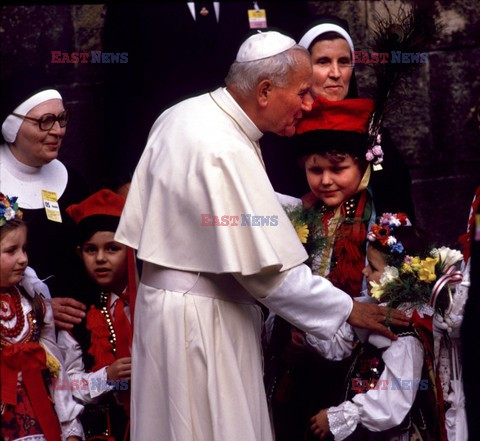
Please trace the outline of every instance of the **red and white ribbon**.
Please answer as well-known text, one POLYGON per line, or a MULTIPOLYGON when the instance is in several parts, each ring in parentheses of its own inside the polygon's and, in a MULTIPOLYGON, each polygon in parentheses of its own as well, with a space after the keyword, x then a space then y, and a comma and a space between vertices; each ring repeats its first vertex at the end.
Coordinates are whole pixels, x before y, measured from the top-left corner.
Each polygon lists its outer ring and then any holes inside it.
POLYGON ((458 284, 463 280, 463 276, 461 271, 455 269, 455 265, 451 265, 443 276, 438 279, 433 288, 431 298, 429 303, 432 308, 435 308, 435 306, 438 295, 444 287, 445 285, 450 284, 458 284))

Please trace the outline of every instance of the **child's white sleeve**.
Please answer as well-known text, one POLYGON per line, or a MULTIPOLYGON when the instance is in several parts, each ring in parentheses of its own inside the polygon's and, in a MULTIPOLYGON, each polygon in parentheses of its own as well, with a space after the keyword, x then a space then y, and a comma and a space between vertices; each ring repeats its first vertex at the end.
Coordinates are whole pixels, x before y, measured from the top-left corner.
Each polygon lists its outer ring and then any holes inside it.
POLYGON ((101 395, 112 390, 114 388, 107 384, 107 375, 106 371, 107 367, 102 368, 94 372, 86 373, 82 357, 82 351, 80 346, 76 340, 66 330, 61 330, 58 334, 57 341, 65 359, 65 366, 73 396, 79 401, 84 404, 96 402, 101 395))
POLYGON ((418 388, 428 387, 428 379, 421 379, 424 356, 423 344, 415 337, 411 336, 404 336, 393 342, 390 347, 383 352, 382 358, 386 365, 377 384, 378 388, 370 390, 365 393, 359 393, 350 401, 346 401, 338 406, 329 408, 327 413, 330 429, 336 441, 341 441, 351 434, 356 428, 359 423, 372 432, 381 432, 397 426, 402 422, 414 403, 418 388))
POLYGON ((342 360, 350 356, 355 344, 355 337, 352 326, 347 323, 344 323, 333 337, 332 339, 326 340, 319 339, 312 335, 307 333, 306 336, 306 343, 312 350, 318 353, 325 358, 331 360, 342 360))
POLYGON ((44 324, 41 331, 39 341, 46 351, 47 355, 47 363, 49 356, 56 360, 58 368, 57 377, 52 379, 51 392, 54 398, 55 408, 62 430, 63 439, 72 436, 77 436, 84 440, 83 429, 78 417, 83 410, 83 406, 74 400, 70 388, 67 387, 63 388, 58 385, 68 384, 68 377, 65 370, 65 363, 62 352, 58 346, 55 337, 55 329, 52 308, 51 310, 50 299, 44 298, 44 301, 46 310, 44 320, 44 324))

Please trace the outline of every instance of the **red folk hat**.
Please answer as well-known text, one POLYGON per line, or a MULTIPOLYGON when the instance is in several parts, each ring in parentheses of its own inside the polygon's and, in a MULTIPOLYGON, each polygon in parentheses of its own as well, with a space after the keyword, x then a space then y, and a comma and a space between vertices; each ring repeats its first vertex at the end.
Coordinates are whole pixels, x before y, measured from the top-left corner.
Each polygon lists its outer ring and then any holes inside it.
POLYGON ((312 106, 311 112, 307 113, 297 126, 297 135, 308 131, 317 130, 327 130, 348 131, 362 133, 367 133, 367 127, 369 118, 374 109, 375 100, 358 98, 338 101, 330 101, 318 96, 312 106))
POLYGON ((375 100, 355 98, 338 101, 329 101, 321 97, 317 97, 310 112, 305 115, 296 128, 296 137, 299 157, 307 155, 332 151, 347 153, 360 157, 364 157, 368 147, 367 143, 368 139, 367 132, 369 119, 374 109, 375 100))
POLYGON ((66 210, 66 211, 77 224, 86 218, 93 216, 102 215, 120 217, 125 203, 126 198, 107 189, 102 189, 81 202, 77 204, 70 205, 66 210))

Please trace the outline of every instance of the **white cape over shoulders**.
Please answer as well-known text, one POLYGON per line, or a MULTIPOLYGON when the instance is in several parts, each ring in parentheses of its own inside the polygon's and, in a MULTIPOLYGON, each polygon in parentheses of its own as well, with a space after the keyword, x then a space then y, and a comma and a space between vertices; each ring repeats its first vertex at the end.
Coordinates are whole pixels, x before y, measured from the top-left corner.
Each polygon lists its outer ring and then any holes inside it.
POLYGON ((115 239, 138 250, 138 258, 152 263, 171 268, 195 272, 255 274, 265 269, 286 270, 303 262, 307 256, 267 177, 257 142, 262 134, 223 88, 212 93, 199 96, 180 103, 164 112, 156 121, 151 131, 147 145, 135 172, 115 239), (228 225, 206 225, 215 223, 214 216, 228 225))

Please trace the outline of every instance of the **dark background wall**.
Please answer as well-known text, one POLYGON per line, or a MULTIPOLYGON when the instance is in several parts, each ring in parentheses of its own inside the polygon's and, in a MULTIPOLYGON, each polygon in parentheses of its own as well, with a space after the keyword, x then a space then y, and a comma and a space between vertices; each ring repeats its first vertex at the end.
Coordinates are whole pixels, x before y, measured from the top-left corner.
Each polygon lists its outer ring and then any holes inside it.
MULTIPOLYGON (((442 243, 454 245, 458 236, 464 232, 469 208, 475 189, 480 183, 480 131, 475 123, 474 109, 480 98, 480 11, 477 0, 438 0, 440 18, 445 27, 428 54, 428 63, 424 64, 409 77, 404 89, 405 97, 388 116, 385 123, 411 170, 413 181, 413 195, 416 206, 418 223, 442 243)), ((108 133, 104 133, 103 82, 102 64, 51 64, 51 51, 86 52, 103 49, 102 32, 107 4, 51 5, 22 6, 17 4, 2 6, 0 21, 0 66, 2 78, 24 66, 43 65, 64 97, 67 107, 73 110, 73 117, 59 159, 70 164, 86 177, 93 191, 100 187, 105 166, 100 160, 108 133)), ((368 51, 372 25, 377 14, 384 15, 387 9, 394 13, 403 2, 390 0, 384 1, 325 1, 309 2, 312 13, 332 13, 349 21, 352 36, 357 50, 368 51)), ((356 65, 356 73, 361 97, 370 95, 374 81, 373 70, 367 65, 356 65)))

